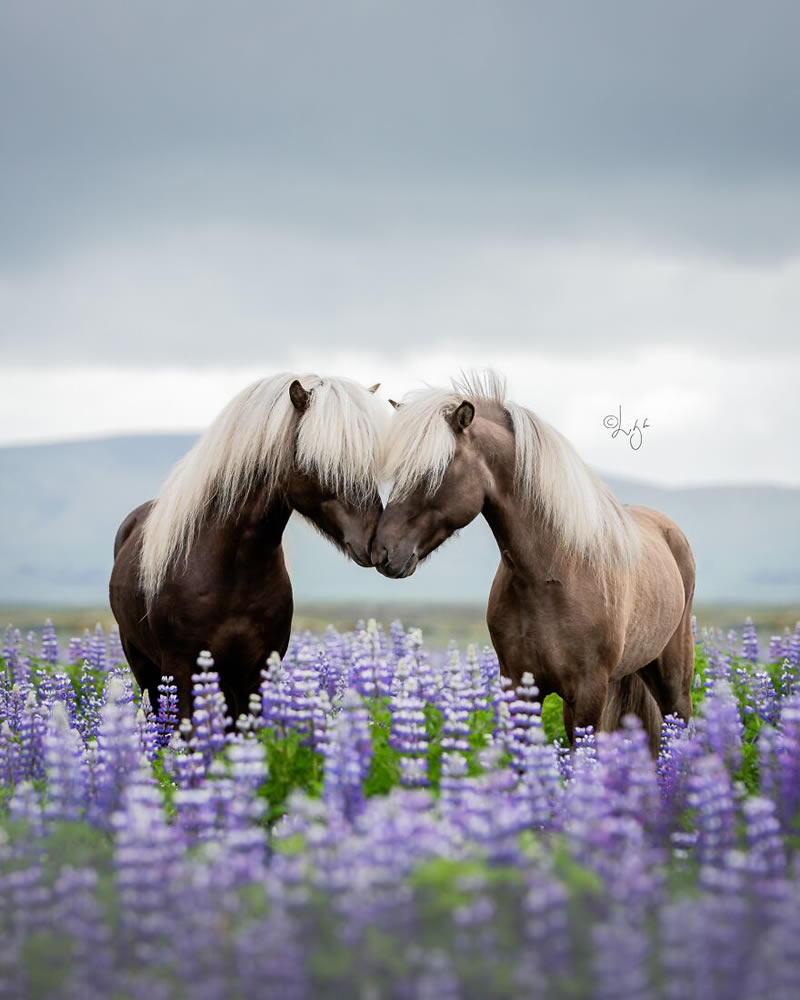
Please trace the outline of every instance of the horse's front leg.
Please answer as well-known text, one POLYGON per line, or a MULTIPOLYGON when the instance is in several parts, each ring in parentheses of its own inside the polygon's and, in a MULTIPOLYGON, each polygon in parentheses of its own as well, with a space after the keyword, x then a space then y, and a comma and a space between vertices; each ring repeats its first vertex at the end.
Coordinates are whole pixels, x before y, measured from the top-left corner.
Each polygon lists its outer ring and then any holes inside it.
POLYGON ((608 678, 605 673, 595 672, 583 677, 573 690, 562 695, 563 701, 563 718, 565 728, 570 744, 574 744, 575 728, 587 729, 590 725, 596 734, 599 730, 608 692, 608 678))

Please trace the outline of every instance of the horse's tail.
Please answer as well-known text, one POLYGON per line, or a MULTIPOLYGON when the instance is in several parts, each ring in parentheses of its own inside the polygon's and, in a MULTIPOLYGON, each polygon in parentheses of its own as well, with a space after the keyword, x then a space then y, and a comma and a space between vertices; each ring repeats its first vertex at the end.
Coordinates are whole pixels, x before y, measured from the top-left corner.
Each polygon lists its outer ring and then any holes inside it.
POLYGON ((617 680, 609 681, 607 699, 600 725, 600 730, 611 731, 617 729, 623 716, 630 713, 639 717, 647 734, 651 752, 654 757, 658 755, 663 717, 656 701, 641 677, 634 673, 617 680))

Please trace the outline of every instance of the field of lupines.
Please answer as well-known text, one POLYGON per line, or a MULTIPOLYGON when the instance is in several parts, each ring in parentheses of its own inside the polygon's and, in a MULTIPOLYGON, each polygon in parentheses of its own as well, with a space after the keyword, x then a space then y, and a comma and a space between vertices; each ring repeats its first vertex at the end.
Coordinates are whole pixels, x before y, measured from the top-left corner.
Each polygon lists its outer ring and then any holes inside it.
POLYGON ((705 633, 697 638, 696 718, 689 727, 667 719, 657 762, 634 719, 617 734, 581 734, 572 753, 565 748, 555 699, 540 714, 529 675, 517 691, 505 685, 492 650, 428 652, 418 631, 394 623, 387 634, 372 622, 352 632, 296 635, 284 660, 270 660, 250 715, 229 726, 210 655, 198 660, 192 724, 175 719, 175 692, 166 678, 158 706, 142 705, 115 635, 85 635, 62 657, 50 627, 39 638, 6 631, 0 673, 0 1000, 29 998, 354 998, 358 1000, 534 997, 667 998, 800 997, 800 625, 761 653, 751 625, 739 636, 705 633))

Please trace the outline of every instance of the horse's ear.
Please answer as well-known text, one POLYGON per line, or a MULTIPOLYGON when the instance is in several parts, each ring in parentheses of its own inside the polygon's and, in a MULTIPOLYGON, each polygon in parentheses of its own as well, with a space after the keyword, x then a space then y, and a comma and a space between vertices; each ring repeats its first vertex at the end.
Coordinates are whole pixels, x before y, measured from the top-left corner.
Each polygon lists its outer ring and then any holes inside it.
POLYGON ((390 398, 389 402, 395 410, 400 408, 402 404, 390 398))
POLYGON ((295 379, 291 384, 289 388, 289 393, 291 401, 295 408, 301 413, 305 412, 309 405, 311 396, 311 392, 305 389, 302 385, 299 380, 295 379))
POLYGON ((464 431, 472 423, 475 413, 474 405, 470 402, 464 399, 459 405, 453 413, 450 419, 451 424, 454 430, 458 432, 464 431))
POLYGON ((377 383, 367 389, 369 392, 374 394, 379 388, 381 384, 382 383, 377 383))

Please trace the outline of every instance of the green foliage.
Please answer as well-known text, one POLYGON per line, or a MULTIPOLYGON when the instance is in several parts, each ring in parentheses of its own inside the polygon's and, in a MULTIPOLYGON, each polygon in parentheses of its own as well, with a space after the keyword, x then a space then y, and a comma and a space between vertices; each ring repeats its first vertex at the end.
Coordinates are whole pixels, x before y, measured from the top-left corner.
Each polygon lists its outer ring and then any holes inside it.
POLYGON ((560 742, 565 746, 568 742, 563 722, 563 702, 558 694, 550 694, 543 701, 541 718, 544 731, 548 742, 560 742))
POLYGON ((323 758, 302 734, 292 730, 285 734, 277 734, 272 730, 263 730, 258 737, 267 750, 267 777, 257 794, 266 799, 268 805, 266 819, 270 825, 284 814, 287 796, 294 790, 301 790, 313 797, 320 797, 322 789, 324 765, 323 758))
POLYGON ((707 656, 703 651, 701 645, 696 645, 695 650, 695 666, 694 681, 691 693, 691 699, 694 713, 696 713, 705 697, 706 687, 706 678, 708 667, 708 660, 707 656))
POLYGON ((391 714, 388 698, 376 698, 368 701, 368 708, 370 713, 373 754, 368 773, 364 783, 364 793, 367 797, 386 794, 400 781, 400 755, 389 743, 391 731, 391 714))
POLYGON ((427 704, 424 710, 426 726, 426 732, 429 743, 428 764, 428 776, 431 788, 434 792, 438 792, 440 788, 442 749, 441 745, 444 716, 441 710, 431 704, 427 704))

